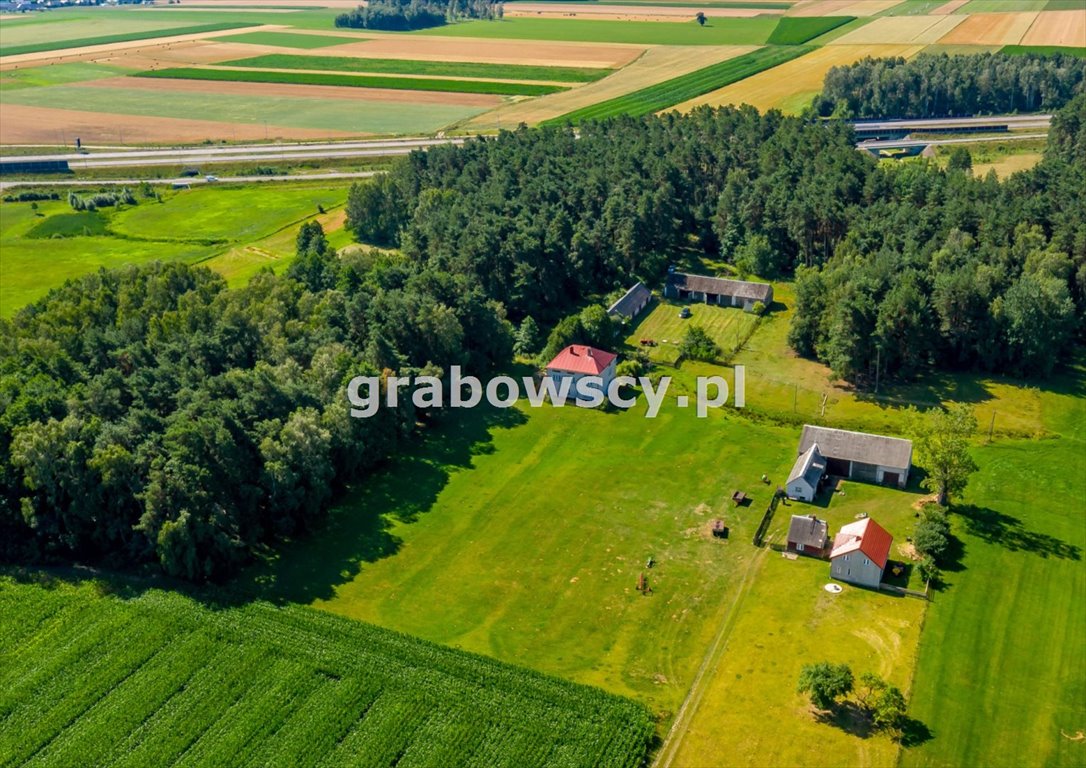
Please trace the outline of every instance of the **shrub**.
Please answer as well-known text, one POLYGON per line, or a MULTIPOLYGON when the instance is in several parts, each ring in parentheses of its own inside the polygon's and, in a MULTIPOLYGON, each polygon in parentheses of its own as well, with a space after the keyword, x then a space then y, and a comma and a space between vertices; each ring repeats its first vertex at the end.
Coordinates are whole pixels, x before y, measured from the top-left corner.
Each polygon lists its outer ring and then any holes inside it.
POLYGON ((710 362, 718 359, 721 354, 721 349, 701 326, 692 325, 687 329, 680 347, 680 353, 684 358, 710 362))

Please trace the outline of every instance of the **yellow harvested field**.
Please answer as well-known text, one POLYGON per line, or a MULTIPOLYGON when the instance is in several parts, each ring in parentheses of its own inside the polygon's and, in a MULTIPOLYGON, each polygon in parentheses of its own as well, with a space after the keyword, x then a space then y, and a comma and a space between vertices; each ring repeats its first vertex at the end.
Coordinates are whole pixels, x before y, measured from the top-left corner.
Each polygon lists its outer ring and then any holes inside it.
POLYGON ((1049 45, 1079 47, 1086 46, 1086 7, 1080 10, 1052 11, 1043 11, 1038 14, 1036 19, 1021 40, 1021 45, 1049 45))
POLYGON ((3 107, 4 120, 0 120, 0 144, 57 144, 60 129, 67 140, 77 135, 86 143, 112 144, 124 142, 146 144, 202 141, 210 137, 228 140, 262 141, 266 138, 300 140, 357 137, 361 134, 333 130, 290 127, 274 125, 235 123, 168 117, 138 116, 51 108, 5 103, 3 107))
POLYGON ((755 50, 757 46, 655 46, 646 50, 640 58, 617 72, 597 81, 562 92, 507 104, 471 119, 463 127, 474 129, 493 128, 498 126, 512 128, 522 122, 532 125, 596 103, 620 96, 643 88, 755 50))
POLYGON ((964 22, 967 17, 958 15, 946 16, 922 16, 881 17, 833 41, 829 45, 914 44, 931 44, 938 41, 964 22))
POLYGON ((321 56, 343 56, 363 58, 395 58, 434 61, 444 61, 600 68, 618 68, 632 62, 645 50, 643 46, 625 44, 548 42, 478 39, 465 40, 451 37, 391 35, 363 42, 320 48, 321 56))
POLYGON ((950 1, 930 11, 930 15, 948 15, 953 13, 971 0, 948 0, 950 1))
POLYGON ((910 57, 923 50, 924 45, 869 45, 865 46, 827 46, 718 90, 678 105, 677 109, 684 112, 701 105, 716 106, 750 104, 762 111, 793 106, 805 95, 812 97, 821 89, 825 75, 832 67, 846 65, 867 57, 910 57))
POLYGON ((579 4, 575 6, 562 2, 518 2, 507 6, 504 14, 508 17, 520 16, 535 17, 579 17, 595 19, 630 18, 636 16, 638 20, 661 21, 675 20, 690 21, 699 11, 710 17, 750 17, 783 13, 783 9, 689 7, 680 4, 670 5, 642 5, 632 6, 601 4, 594 3, 590 5, 579 4))
POLYGON ((1018 13, 984 13, 970 15, 959 25, 938 41, 942 44, 1003 45, 1019 44, 1025 34, 1038 16, 1038 12, 1020 12, 1018 13))
POLYGON ((972 170, 973 176, 979 178, 985 176, 990 171, 995 171, 997 176, 1003 180, 1014 173, 1032 168, 1042 159, 1042 154, 1038 152, 1030 152, 1010 155, 990 163, 975 163, 972 170))
POLYGON ((436 104, 483 107, 497 106, 503 101, 499 95, 369 88, 348 86, 338 86, 173 79, 158 79, 131 77, 118 77, 88 81, 80 85, 85 88, 123 88, 127 90, 149 90, 159 92, 208 93, 253 97, 314 98, 367 102, 378 101, 419 104, 436 104))
POLYGON ((785 13, 790 16, 845 16, 866 17, 874 15, 900 4, 901 0, 801 0, 785 13))

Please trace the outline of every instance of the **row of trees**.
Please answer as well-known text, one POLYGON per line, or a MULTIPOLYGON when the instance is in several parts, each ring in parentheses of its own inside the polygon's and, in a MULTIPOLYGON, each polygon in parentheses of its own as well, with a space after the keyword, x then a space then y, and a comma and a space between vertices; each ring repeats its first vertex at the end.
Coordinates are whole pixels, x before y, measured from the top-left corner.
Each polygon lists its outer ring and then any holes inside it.
POLYGON ((503 15, 503 4, 494 0, 375 0, 346 13, 337 15, 334 22, 337 28, 357 28, 394 31, 404 31, 428 28, 454 22, 459 19, 501 19, 503 15))
POLYGON ((820 115, 842 118, 917 118, 1031 112, 1061 108, 1083 90, 1086 79, 1086 60, 1071 55, 1012 55, 986 53, 965 55, 923 54, 908 60, 901 58, 867 58, 849 65, 834 67, 827 73, 821 95, 815 100, 815 108, 820 115))
POLYGON ((285 277, 262 272, 244 288, 227 291, 224 281, 206 269, 173 263, 103 271, 66 284, 0 327, 0 559, 75 560, 120 566, 156 562, 169 574, 193 580, 219 579, 231 573, 262 547, 311 528, 336 492, 386 459, 426 413, 415 413, 409 400, 366 419, 352 419, 343 393, 352 376, 443 372, 441 367, 458 363, 481 374, 511 357, 512 331, 500 307, 461 275, 420 268, 396 256, 364 252, 340 259, 316 223, 303 226, 298 239, 298 257, 285 277))
POLYGON ((872 384, 880 377, 908 377, 935 366, 1047 376, 1076 338, 1086 309, 1086 220, 1076 213, 1086 207, 1086 163, 1083 151, 1086 96, 1079 96, 1056 116, 1043 163, 1001 184, 992 174, 976 179, 964 161, 945 171, 927 161, 880 166, 854 149, 848 128, 741 108, 610 120, 582 125, 578 135, 564 128, 524 129, 412 155, 375 183, 355 187, 348 202, 348 224, 362 241, 400 247, 411 263, 471 275, 487 295, 502 300, 514 322, 530 316, 546 327, 589 300, 639 280, 658 285, 667 263, 684 253, 720 254, 743 272, 770 278, 796 273, 796 312, 789 340, 799 353, 825 361, 840 379, 872 384))

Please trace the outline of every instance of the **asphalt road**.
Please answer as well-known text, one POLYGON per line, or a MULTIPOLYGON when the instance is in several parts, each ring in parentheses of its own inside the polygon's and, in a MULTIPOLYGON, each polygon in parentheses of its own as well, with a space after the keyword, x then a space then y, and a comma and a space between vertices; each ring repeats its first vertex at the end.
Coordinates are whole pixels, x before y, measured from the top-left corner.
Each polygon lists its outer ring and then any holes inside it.
MULTIPOLYGON (((363 172, 336 172, 290 175, 268 176, 241 176, 219 177, 217 181, 209 182, 203 177, 188 177, 169 179, 147 179, 148 182, 156 185, 171 184, 186 184, 192 186, 211 184, 242 183, 291 182, 314 180, 357 179, 371 177, 380 172, 374 171, 363 172)), ((88 188, 112 185, 133 187, 142 183, 145 179, 129 179, 33 180, 5 181, 0 182, 0 191, 21 186, 42 187, 81 187, 88 188)))
POLYGON ((1031 133, 1027 134, 1019 133, 1008 133, 1003 135, 974 137, 939 139, 911 139, 889 140, 875 140, 859 142, 856 148, 866 150, 877 150, 961 144, 972 144, 984 142, 1000 142, 1037 139, 1043 139, 1047 137, 1048 133, 1031 133))

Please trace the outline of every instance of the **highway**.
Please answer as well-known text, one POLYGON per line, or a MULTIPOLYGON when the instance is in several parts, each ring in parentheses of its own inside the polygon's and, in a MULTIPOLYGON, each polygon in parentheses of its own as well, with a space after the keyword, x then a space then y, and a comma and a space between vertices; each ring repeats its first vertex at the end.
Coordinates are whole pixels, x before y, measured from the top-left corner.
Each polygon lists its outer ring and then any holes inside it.
POLYGON ((984 142, 1000 142, 1043 139, 1047 138, 1047 133, 1008 133, 997 136, 972 137, 940 139, 918 139, 878 140, 862 141, 857 143, 857 149, 868 150, 882 150, 960 144, 972 144, 984 142))
POLYGON ((89 188, 103 186, 126 186, 133 187, 145 181, 157 185, 183 184, 193 186, 209 184, 281 182, 290 182, 369 178, 380 172, 374 171, 360 172, 332 172, 305 174, 268 176, 269 175, 220 177, 215 181, 209 181, 203 177, 186 177, 167 179, 77 179, 0 181, 0 191, 21 186, 44 187, 76 187, 89 188))
POLYGON ((925 129, 946 132, 953 129, 980 129, 986 127, 1005 127, 1012 129, 1049 128, 1052 118, 1052 114, 1028 114, 1026 115, 1012 115, 960 118, 917 119, 899 120, 856 120, 850 122, 854 129, 868 131, 884 131, 905 130, 922 134, 925 129))
POLYGON ((135 149, 128 151, 88 151, 62 154, 20 155, 0 156, 0 162, 68 161, 72 170, 170 165, 189 165, 197 167, 215 164, 278 161, 394 156, 407 154, 414 150, 437 145, 464 143, 464 138, 406 138, 396 139, 313 143, 309 142, 152 149, 135 149))

